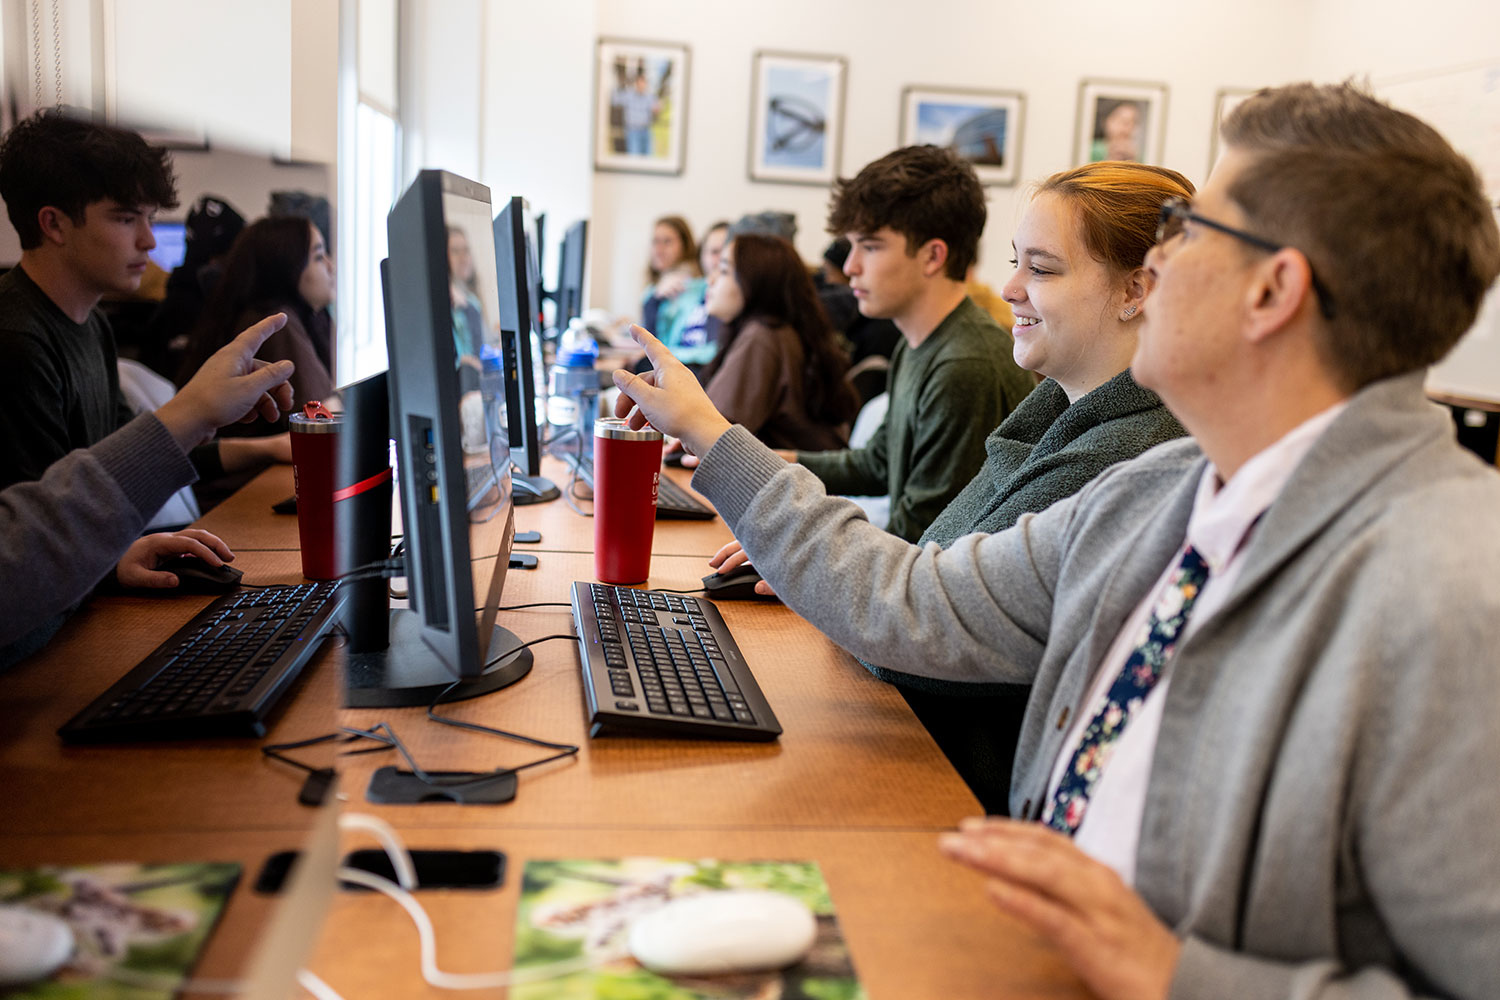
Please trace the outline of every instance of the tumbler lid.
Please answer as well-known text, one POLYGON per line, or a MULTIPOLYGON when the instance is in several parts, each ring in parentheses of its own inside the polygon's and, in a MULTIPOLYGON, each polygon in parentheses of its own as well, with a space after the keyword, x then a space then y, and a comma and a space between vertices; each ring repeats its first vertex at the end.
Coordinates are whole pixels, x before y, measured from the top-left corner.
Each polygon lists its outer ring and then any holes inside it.
POLYGON ((620 440, 651 441, 661 441, 663 436, 659 431, 649 425, 638 430, 630 429, 623 418, 600 418, 595 421, 594 430, 595 437, 620 440))
POLYGON ((340 414, 332 413, 321 402, 312 401, 304 405, 303 410, 291 414, 288 421, 290 431, 302 433, 327 434, 338 432, 342 419, 340 414))

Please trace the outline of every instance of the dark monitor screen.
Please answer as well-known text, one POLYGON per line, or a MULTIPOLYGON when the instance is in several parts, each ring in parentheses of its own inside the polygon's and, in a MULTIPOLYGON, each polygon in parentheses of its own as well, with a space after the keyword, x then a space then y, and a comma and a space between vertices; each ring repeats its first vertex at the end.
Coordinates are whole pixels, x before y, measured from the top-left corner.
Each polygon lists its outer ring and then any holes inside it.
POLYGON ((506 399, 499 365, 501 329, 488 188, 440 170, 422 171, 390 212, 387 317, 390 388, 411 602, 419 617, 420 638, 456 676, 478 677, 506 647, 495 644, 508 634, 494 626, 514 532, 506 399))
POLYGON ((556 300, 556 325, 558 329, 565 329, 570 321, 582 314, 587 246, 588 220, 580 220, 567 229, 561 245, 556 300))
POLYGON ((513 196, 504 204, 493 223, 493 247, 498 279, 499 317, 506 382, 506 398, 509 421, 511 458, 522 474, 517 485, 516 502, 523 503, 556 498, 557 486, 539 477, 542 451, 538 419, 538 376, 535 348, 540 334, 537 311, 540 300, 540 271, 534 225, 525 199, 513 196))

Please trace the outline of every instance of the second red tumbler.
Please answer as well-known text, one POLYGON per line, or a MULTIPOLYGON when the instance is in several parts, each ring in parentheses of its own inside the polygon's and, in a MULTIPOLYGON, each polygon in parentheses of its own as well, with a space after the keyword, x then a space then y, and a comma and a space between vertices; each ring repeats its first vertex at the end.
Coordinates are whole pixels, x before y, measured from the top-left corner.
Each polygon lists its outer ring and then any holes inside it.
POLYGON ((651 427, 632 431, 622 419, 608 418, 596 420, 594 434, 594 481, 595 573, 602 583, 631 584, 644 582, 648 579, 662 451, 662 434, 651 427))

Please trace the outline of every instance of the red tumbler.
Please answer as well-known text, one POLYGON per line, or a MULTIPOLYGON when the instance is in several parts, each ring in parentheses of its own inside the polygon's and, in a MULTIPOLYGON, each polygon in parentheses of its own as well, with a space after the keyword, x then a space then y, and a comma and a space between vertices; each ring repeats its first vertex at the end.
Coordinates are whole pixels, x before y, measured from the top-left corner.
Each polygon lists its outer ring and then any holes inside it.
POLYGON ((648 580, 663 442, 661 433, 651 427, 632 431, 622 419, 606 418, 595 421, 594 456, 594 480, 595 569, 598 580, 612 584, 634 584, 648 580))
POLYGON ((305 412, 293 413, 289 419, 299 534, 303 574, 307 579, 326 580, 337 578, 333 522, 334 488, 337 444, 341 420, 318 404, 308 403, 305 412))

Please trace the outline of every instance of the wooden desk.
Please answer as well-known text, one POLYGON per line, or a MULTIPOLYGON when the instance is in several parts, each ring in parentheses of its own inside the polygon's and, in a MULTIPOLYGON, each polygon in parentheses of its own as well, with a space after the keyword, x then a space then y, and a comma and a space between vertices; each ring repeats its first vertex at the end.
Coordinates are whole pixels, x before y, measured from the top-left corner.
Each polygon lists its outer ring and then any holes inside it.
MULTIPOLYGON (((980 879, 940 857, 936 835, 981 809, 898 695, 780 603, 726 602, 719 606, 785 731, 771 745, 586 734, 576 646, 572 639, 537 645, 532 673, 509 689, 440 709, 447 715, 580 746, 578 757, 521 773, 516 800, 500 806, 376 806, 364 800, 371 771, 395 760, 392 753, 344 759, 340 769, 346 809, 382 816, 400 830, 411 847, 504 850, 509 860, 505 886, 493 892, 421 892, 438 934, 438 967, 452 972, 486 972, 509 966, 520 880, 527 859, 642 856, 817 860, 827 880, 861 980, 871 998, 1082 997, 1088 995, 1050 951, 984 901, 980 879)), ((438 996, 419 979, 415 932, 399 906, 373 894, 338 894, 309 967, 344 996, 438 996)), ((366 727, 381 719, 393 725, 423 766, 437 770, 513 766, 546 754, 538 749, 431 724, 422 709, 346 710, 346 723, 366 727)), ((567 600, 571 581, 592 579, 592 552, 560 550, 591 539, 591 526, 561 504, 547 506, 577 520, 556 519, 540 550, 537 570, 509 574, 503 604, 567 600)), ((682 556, 660 554, 666 536, 657 534, 649 586, 679 590, 698 585, 709 549, 682 556)), ((504 612, 500 622, 524 640, 572 631, 569 609, 504 612)), ((370 846, 367 836, 345 837, 343 849, 370 846)), ((517 509, 518 528, 535 527, 525 520, 537 507, 517 509)))
POLYGON ((290 465, 273 465, 196 522, 195 526, 219 535, 236 552, 256 550, 278 550, 301 551, 296 515, 275 514, 271 506, 294 495, 293 474, 290 465))
MULTIPOLYGON (((508 853, 505 886, 492 892, 428 891, 418 894, 436 926, 438 967, 449 972, 492 972, 509 967, 520 882, 526 860, 636 855, 693 858, 817 860, 829 888, 858 976, 872 1000, 955 1000, 1002 997, 1084 1000, 1090 995, 1046 947, 984 900, 979 879, 938 855, 933 833, 872 831, 615 829, 608 832, 558 826, 491 831, 468 828, 433 828, 409 833, 414 846, 468 849, 498 848, 508 853)), ((374 893, 341 893, 330 906, 325 930, 307 966, 344 997, 453 997, 453 992, 430 989, 420 978, 416 958, 416 933, 406 913, 392 901, 374 893)), ((501 992, 474 991, 477 996, 501 996, 501 992)))

